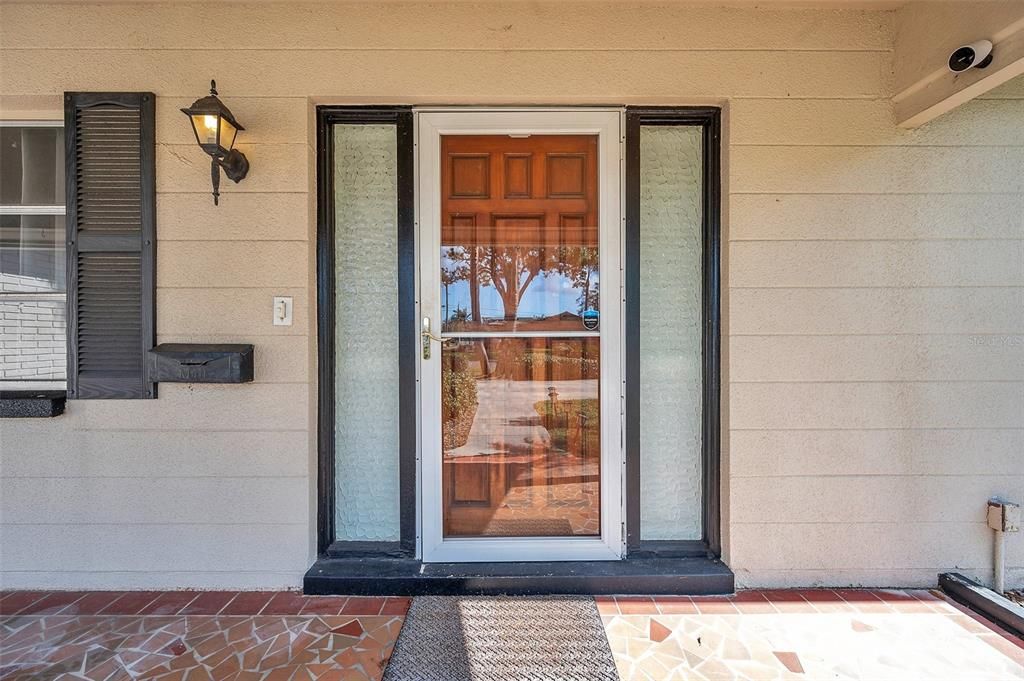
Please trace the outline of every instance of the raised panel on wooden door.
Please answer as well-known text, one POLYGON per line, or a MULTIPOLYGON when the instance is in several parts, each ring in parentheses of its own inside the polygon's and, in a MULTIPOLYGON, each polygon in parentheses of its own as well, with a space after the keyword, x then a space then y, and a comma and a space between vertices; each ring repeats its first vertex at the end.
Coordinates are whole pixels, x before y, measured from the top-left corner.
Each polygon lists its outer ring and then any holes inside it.
POLYGON ((521 152, 503 153, 503 162, 501 183, 503 188, 503 198, 508 199, 528 199, 533 197, 532 188, 532 165, 533 154, 521 152))
POLYGON ((487 199, 490 195, 490 154, 451 153, 448 157, 449 169, 449 199, 467 198, 487 199))

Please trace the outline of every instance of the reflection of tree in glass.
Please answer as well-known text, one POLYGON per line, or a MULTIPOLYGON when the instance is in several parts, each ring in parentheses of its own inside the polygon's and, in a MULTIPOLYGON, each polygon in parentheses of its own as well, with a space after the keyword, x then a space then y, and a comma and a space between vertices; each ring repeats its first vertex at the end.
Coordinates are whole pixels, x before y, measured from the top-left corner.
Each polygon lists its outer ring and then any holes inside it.
POLYGON ((478 281, 481 286, 493 286, 501 298, 503 307, 503 316, 506 323, 517 320, 519 304, 528 287, 542 271, 555 269, 558 263, 556 250, 542 247, 512 246, 490 246, 479 248, 478 281))
POLYGON ((468 279, 470 268, 463 249, 458 248, 449 248, 444 255, 441 271, 441 282, 444 289, 444 320, 449 320, 448 302, 449 298, 449 287, 457 282, 468 279))
POLYGON ((561 272, 571 279, 573 288, 581 289, 578 299, 578 312, 581 314, 588 309, 598 309, 598 300, 599 282, 593 280, 598 271, 599 263, 599 253, 597 248, 584 246, 582 247, 562 247, 559 259, 561 272))
MULTIPOLYGON (((514 322, 518 317, 519 306, 529 286, 542 273, 557 272, 572 281, 572 287, 581 290, 578 300, 579 312, 597 307, 598 283, 595 279, 599 264, 598 248, 577 246, 551 248, 540 246, 476 246, 472 247, 450 247, 444 253, 441 276, 447 304, 449 286, 466 279, 470 285, 470 321, 479 323, 483 321, 480 311, 478 286, 492 286, 499 295, 502 302, 504 322, 514 322)), ((447 308, 444 317, 449 318, 447 308)))

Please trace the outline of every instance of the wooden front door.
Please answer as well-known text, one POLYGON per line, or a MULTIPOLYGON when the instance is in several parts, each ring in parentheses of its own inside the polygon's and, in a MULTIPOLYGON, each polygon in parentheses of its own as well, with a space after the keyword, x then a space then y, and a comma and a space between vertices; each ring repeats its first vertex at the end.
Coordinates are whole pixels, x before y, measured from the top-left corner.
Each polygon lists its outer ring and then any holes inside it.
POLYGON ((595 536, 600 532, 599 351, 595 330, 584 327, 584 313, 598 309, 598 141, 595 135, 533 135, 527 137, 487 136, 442 136, 441 216, 443 332, 455 334, 442 351, 442 404, 444 455, 445 536, 595 536))
MULTIPOLYGON (((438 196, 431 209, 436 227, 435 256, 423 260, 425 300, 432 295, 438 314, 423 321, 434 326, 426 341, 439 333, 438 364, 424 373, 438 372, 439 451, 424 451, 424 457, 440 457, 438 503, 440 541, 472 542, 535 539, 601 540, 606 533, 602 504, 606 413, 602 406, 602 357, 606 350, 602 288, 608 263, 618 263, 617 240, 602 232, 602 150, 600 134, 442 134, 437 135, 436 173, 438 196)), ((606 304, 618 306, 617 295, 606 304)))

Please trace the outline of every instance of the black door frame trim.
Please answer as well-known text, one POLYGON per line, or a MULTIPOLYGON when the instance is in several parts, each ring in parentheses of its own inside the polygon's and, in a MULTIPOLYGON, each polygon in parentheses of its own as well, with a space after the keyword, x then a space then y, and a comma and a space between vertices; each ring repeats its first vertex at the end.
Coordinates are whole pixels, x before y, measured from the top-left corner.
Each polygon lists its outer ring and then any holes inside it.
MULTIPOLYGON (((410 559, 415 556, 417 491, 416 472, 416 385, 415 252, 413 112, 410 106, 317 106, 317 219, 318 427, 318 554, 328 558, 385 556, 410 559), (334 283, 333 126, 337 124, 395 124, 398 159, 398 223, 400 427, 400 542, 335 542, 334 396, 335 290, 334 283)), ((626 107, 625 143, 626 232, 625 237, 625 289, 626 549, 628 558, 720 557, 721 551, 720 489, 720 330, 721 109, 714 107, 626 107), (703 178, 702 441, 702 539, 689 541, 642 541, 640 517, 639 380, 640 186, 640 127, 645 125, 700 126, 703 132, 703 178)))
POLYGON ((626 179, 625 289, 626 473, 626 534, 627 554, 631 557, 676 557, 700 555, 716 558, 721 555, 720 486, 720 325, 721 292, 720 288, 721 144, 721 109, 716 107, 626 107, 626 179), (641 537, 640 486, 640 267, 640 126, 700 126, 703 132, 702 223, 702 371, 703 381, 702 410, 702 539, 687 541, 644 541, 641 537))
POLYGON ((407 106, 317 106, 317 300, 318 380, 318 554, 334 556, 381 555, 410 558, 415 554, 416 534, 416 406, 415 249, 413 119, 412 108, 407 106), (396 542, 334 542, 335 471, 334 456, 335 333, 334 238, 335 233, 333 191, 334 187, 333 129, 335 124, 393 124, 396 129, 397 159, 397 228, 399 347, 399 448, 400 540, 396 542))

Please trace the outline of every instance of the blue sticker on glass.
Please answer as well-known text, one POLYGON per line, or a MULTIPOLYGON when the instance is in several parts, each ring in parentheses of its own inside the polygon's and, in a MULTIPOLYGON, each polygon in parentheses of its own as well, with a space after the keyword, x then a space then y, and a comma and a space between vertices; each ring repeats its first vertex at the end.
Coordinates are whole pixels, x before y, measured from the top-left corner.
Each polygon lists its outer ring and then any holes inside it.
POLYGON ((596 330, 599 325, 599 312, 595 309, 588 309, 583 312, 582 320, 584 327, 589 330, 596 330))

